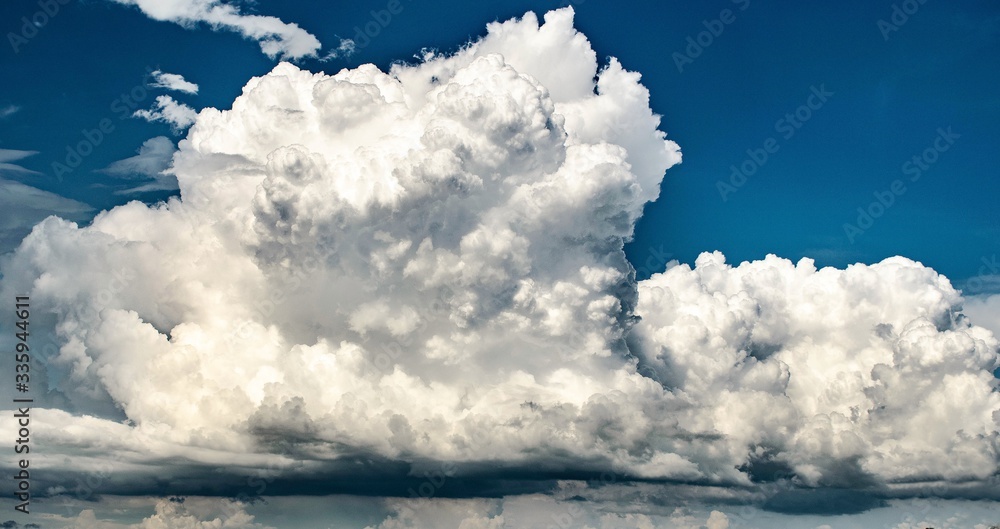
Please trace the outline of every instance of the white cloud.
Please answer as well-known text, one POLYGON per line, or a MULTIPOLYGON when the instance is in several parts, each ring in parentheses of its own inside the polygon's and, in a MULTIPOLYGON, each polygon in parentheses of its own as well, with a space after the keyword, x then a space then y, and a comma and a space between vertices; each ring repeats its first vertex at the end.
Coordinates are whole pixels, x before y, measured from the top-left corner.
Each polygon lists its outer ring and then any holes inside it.
POLYGON ((116 193, 120 194, 126 194, 160 190, 174 190, 178 188, 176 178, 167 172, 169 166, 176 148, 173 142, 168 137, 160 136, 146 140, 138 150, 138 155, 117 161, 100 171, 120 178, 131 179, 140 178, 151 181, 116 193))
POLYGON ((270 58, 296 59, 315 56, 322 45, 317 38, 294 23, 287 23, 275 17, 243 14, 238 7, 215 0, 112 0, 120 4, 135 6, 147 16, 155 20, 173 22, 189 28, 203 22, 216 30, 227 30, 234 31, 247 38, 258 42, 263 52, 270 58))
POLYGON ((138 524, 131 526, 130 529, 267 529, 263 525, 254 522, 254 516, 247 514, 243 505, 235 502, 223 502, 220 507, 221 513, 214 513, 198 516, 190 512, 190 508, 178 502, 166 500, 160 500, 155 507, 155 513, 138 524))
POLYGON ((973 296, 966 298, 964 305, 964 313, 967 314, 973 323, 991 330, 996 336, 1000 336, 1000 294, 987 295, 973 296))
MULTIPOLYGON (((155 501, 154 512, 137 523, 127 523, 120 520, 121 508, 113 519, 100 516, 92 509, 83 509, 76 516, 70 517, 42 514, 40 518, 57 527, 71 527, 75 529, 274 529, 254 521, 255 517, 247 513, 245 505, 238 502, 205 498, 177 498, 169 499, 163 498, 155 501)), ((144 510, 144 501, 126 501, 128 511, 134 512, 144 510)))
POLYGON ((160 95, 156 99, 152 108, 148 110, 142 109, 135 111, 133 116, 141 118, 151 122, 162 122, 170 124, 174 132, 178 133, 192 125, 195 121, 197 117, 197 111, 185 104, 178 102, 168 95, 160 95))
POLYGON ((164 88, 170 90, 178 91, 190 94, 197 94, 199 89, 197 84, 187 81, 182 75, 176 74, 166 73, 159 70, 155 70, 151 74, 155 80, 149 85, 152 87, 164 88))
MULTIPOLYGON (((129 455, 129 471, 157 474, 160 462, 187 459, 193 466, 253 468, 269 462, 315 470, 357 453, 406 462, 454 461, 464 473, 488 465, 537 470, 595 470, 649 478, 748 485, 756 462, 791 470, 801 483, 852 486, 891 481, 986 479, 996 471, 1000 398, 990 371, 997 363, 997 340, 955 316, 962 297, 937 273, 903 257, 840 271, 772 258, 732 268, 717 254, 702 255, 695 270, 681 265, 636 286, 622 249, 646 203, 657 198, 664 171, 681 160, 677 145, 665 139, 640 78, 613 59, 601 69, 587 39, 573 28, 572 8, 490 25, 487 36, 451 56, 430 56, 421 65, 395 65, 387 74, 368 64, 330 76, 283 63, 248 83, 230 110, 205 109, 186 118, 194 122, 172 159, 181 197, 153 207, 134 202, 101 214, 85 229, 52 218, 43 222, 4 266, 3 296, 29 291, 35 313, 55 319, 61 350, 46 368, 74 406, 74 415, 39 405, 37 421, 75 428, 74 434, 53 433, 39 459, 73 467, 110 450, 129 455)), ((725 526, 722 516, 681 514, 685 524, 725 526)), ((468 523, 489 528, 501 513, 485 513, 468 523)), ((627 520, 640 528, 652 523, 636 514, 627 520)))
POLYGON ((987 329, 971 326, 957 311, 963 299, 942 275, 900 256, 869 266, 816 270, 808 258, 796 264, 775 257, 731 267, 719 253, 699 256, 696 267, 676 266, 639 284, 638 314, 643 318, 634 336, 643 364, 669 387, 692 402, 693 408, 674 418, 690 431, 723 435, 716 449, 733 454, 737 465, 748 449, 789 467, 799 479, 811 485, 856 486, 870 480, 885 481, 986 479, 996 471, 1000 398, 992 372, 998 365, 998 341, 987 329))
POLYGON ((355 53, 357 48, 355 41, 351 39, 341 39, 338 47, 330 51, 323 57, 322 61, 327 61, 339 58, 345 58, 349 57, 355 53))
POLYGON ((712 511, 706 523, 706 529, 727 529, 731 526, 728 517, 723 513, 719 511, 712 511))
POLYGON ((480 499, 468 500, 430 500, 388 500, 392 514, 375 526, 369 526, 364 529, 431 529, 441 527, 452 527, 464 529, 501 529, 514 526, 505 524, 504 517, 498 513, 501 508, 501 502, 497 500, 480 499))
POLYGON ((630 300, 629 267, 621 249, 645 203, 656 196, 663 171, 681 159, 677 146, 657 130, 645 88, 615 60, 599 72, 594 52, 572 25, 572 10, 549 13, 543 27, 532 14, 519 23, 524 29, 494 26, 482 43, 417 66, 398 65, 386 74, 369 65, 330 76, 306 72, 286 63, 249 82, 231 110, 203 109, 173 159, 183 201, 152 208, 134 202, 102 214, 84 231, 54 220, 44 223, 5 271, 5 284, 28 285, 43 272, 53 277, 32 298, 39 311, 51 310, 59 320, 79 319, 52 370, 67 371, 62 386, 76 405, 111 397, 144 432, 163 432, 163 441, 185 444, 200 436, 239 454, 257 435, 279 428, 318 437, 331 447, 344 442, 394 458, 406 454, 471 461, 494 457, 516 461, 564 452, 629 470, 652 464, 644 475, 699 476, 698 464, 665 450, 646 454, 625 449, 666 428, 644 417, 643 406, 664 407, 662 388, 638 374, 622 356, 630 300), (119 293, 98 296, 112 274, 127 268, 135 279, 119 293), (174 394, 215 403, 194 415, 164 399, 174 394), (539 47, 539 54, 509 53, 511 61, 494 52, 539 47), (58 263, 32 257, 53 252, 67 256, 58 263), (610 131, 600 123, 626 123, 610 131), (538 79, 560 88, 551 93, 538 79), (72 273, 71 284, 56 278, 72 273), (350 402, 364 403, 361 415, 350 402))

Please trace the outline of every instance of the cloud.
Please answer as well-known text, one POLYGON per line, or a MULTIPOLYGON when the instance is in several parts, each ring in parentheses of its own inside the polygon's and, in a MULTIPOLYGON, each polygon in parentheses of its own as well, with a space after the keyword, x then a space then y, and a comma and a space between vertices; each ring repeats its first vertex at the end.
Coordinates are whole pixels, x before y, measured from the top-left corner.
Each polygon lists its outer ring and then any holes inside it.
MULTIPOLYGON (((103 213, 84 229, 52 217, 40 224, 3 266, 2 296, 28 292, 37 317, 51 322, 58 350, 43 367, 54 401, 40 400, 32 418, 50 434, 38 459, 73 477, 110 453, 121 454, 114 485, 146 490, 170 482, 192 487, 241 480, 252 470, 269 469, 277 475, 268 492, 293 483, 356 487, 423 476, 445 462, 454 465, 454 479, 471 483, 513 475, 549 487, 553 477, 601 475, 752 489, 770 483, 873 489, 897 482, 987 480, 996 472, 1000 394, 996 392, 997 339, 959 314, 961 295, 938 273, 902 257, 836 271, 774 258, 732 267, 715 253, 637 284, 623 250, 646 203, 657 199, 664 172, 681 160, 679 147, 665 137, 639 76, 612 58, 602 67, 569 8, 489 25, 487 35, 452 55, 429 55, 419 65, 396 64, 386 73, 369 64, 327 76, 284 63, 248 82, 230 110, 202 109, 171 159, 181 196, 153 206, 133 202, 103 213)), ((677 513, 677 525, 725 527, 721 515, 677 513)), ((650 527, 649 513, 629 513, 594 524, 650 527)), ((494 527, 504 512, 476 512, 468 527, 494 527)))
MULTIPOLYGON (((89 205, 11 180, 0 177, 0 255, 13 250, 38 222, 51 215, 58 215, 67 219, 82 221, 89 217, 93 210, 89 205)), ((0 164, 1 169, 6 164, 0 164)))
POLYGON ((323 57, 322 61, 327 61, 339 58, 345 58, 349 57, 355 53, 357 48, 355 41, 351 39, 341 39, 338 47, 330 51, 323 57))
POLYGON ((996 336, 1000 336, 1000 294, 973 296, 966 298, 964 305, 964 311, 975 324, 991 330, 996 336))
POLYGON ((37 175, 41 173, 26 168, 20 165, 12 163, 34 155, 39 151, 16 150, 8 149, 0 149, 0 175, 6 174, 23 175, 32 174, 37 175))
POLYGON ((899 256, 871 266, 853 265, 844 270, 816 269, 808 258, 796 264, 771 256, 762 261, 729 266, 720 253, 700 255, 694 268, 678 265, 639 284, 638 314, 642 319, 631 338, 645 370, 692 403, 692 408, 676 418, 687 430, 719 434, 716 451, 738 455, 735 464, 746 458, 787 467, 784 473, 812 486, 858 487, 890 481, 986 479, 996 471, 1000 396, 992 372, 998 365, 998 341, 986 328, 971 326, 960 310, 962 298, 946 279, 930 269, 899 256))
POLYGON ((687 508, 658 509, 648 505, 649 514, 628 511, 628 507, 601 502, 589 502, 559 499, 543 496, 522 496, 500 500, 486 499, 462 500, 436 500, 390 499, 386 503, 391 514, 378 524, 368 526, 364 529, 432 529, 440 527, 456 527, 464 529, 508 529, 532 527, 575 527, 597 529, 652 529, 659 528, 684 529, 729 529, 729 516, 719 511, 703 514, 687 508))
POLYGON ((146 140, 138 150, 138 155, 114 162, 100 172, 126 179, 132 179, 139 178, 153 181, 134 187, 116 192, 118 194, 126 194, 164 190, 174 190, 178 189, 176 178, 166 172, 176 149, 174 144, 168 137, 160 136, 146 140))
POLYGON ((142 109, 135 111, 133 116, 141 118, 151 122, 162 122, 170 124, 174 133, 179 133, 190 126, 195 122, 197 115, 197 111, 185 104, 178 102, 168 95, 162 95, 157 97, 152 108, 148 110, 142 109))
POLYGON ((234 31, 246 38, 258 42, 262 50, 269 58, 297 59, 307 57, 315 57, 322 44, 318 39, 294 23, 287 23, 275 17, 243 14, 237 6, 223 3, 218 0, 112 0, 120 4, 135 6, 148 17, 158 21, 169 21, 188 28, 204 22, 215 30, 225 30, 234 31))
MULTIPOLYGON (((101 517, 92 509, 81 510, 76 516, 69 518, 56 515, 42 515, 51 523, 59 527, 71 527, 75 529, 274 529, 254 521, 255 517, 246 512, 245 505, 239 502, 199 498, 188 499, 182 498, 165 498, 155 501, 154 512, 137 523, 124 523, 116 519, 121 517, 107 518, 101 517)), ((129 505, 129 510, 141 510, 142 504, 129 505)))
POLYGON ((181 75, 162 72, 161 70, 154 70, 151 74, 155 80, 148 86, 178 91, 190 94, 197 94, 199 89, 198 85, 188 81, 181 75))
POLYGON ((0 119, 5 119, 21 110, 21 107, 13 104, 9 104, 4 106, 0 106, 0 119))

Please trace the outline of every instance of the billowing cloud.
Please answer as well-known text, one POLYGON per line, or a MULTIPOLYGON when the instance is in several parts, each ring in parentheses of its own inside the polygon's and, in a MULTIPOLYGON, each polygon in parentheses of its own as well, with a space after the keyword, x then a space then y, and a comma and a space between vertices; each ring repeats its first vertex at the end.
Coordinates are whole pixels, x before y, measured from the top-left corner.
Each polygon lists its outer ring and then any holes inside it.
POLYGON ((749 455, 751 472, 755 461, 771 467, 779 464, 808 485, 859 486, 873 482, 987 479, 997 470, 1000 397, 992 371, 998 366, 997 339, 986 329, 970 325, 967 317, 957 311, 963 299, 944 277, 917 263, 898 256, 874 265, 817 270, 808 258, 796 264, 774 257, 732 268, 719 253, 701 255, 695 267, 675 266, 640 283, 637 313, 643 318, 631 338, 646 370, 693 406, 676 419, 689 430, 720 435, 717 451, 738 454, 733 464, 749 455))
MULTIPOLYGON (((153 207, 134 202, 101 214, 85 229, 54 218, 41 223, 4 265, 3 296, 28 291, 37 317, 52 324, 59 350, 44 364, 52 401, 35 411, 40 430, 48 432, 41 455, 80 473, 112 451, 120 478, 159 484, 164 473, 244 474, 265 467, 285 476, 364 475, 353 463, 407 469, 416 477, 449 461, 459 479, 505 470, 533 475, 608 471, 620 477, 740 486, 785 479, 809 486, 865 487, 912 481, 985 480, 996 472, 1000 397, 996 390, 997 340, 958 312, 962 297, 936 272, 903 258, 836 271, 772 258, 731 268, 719 254, 704 254, 693 269, 680 265, 637 285, 623 249, 645 204, 657 198, 663 173, 681 159, 677 145, 666 139, 639 76, 612 58, 602 67, 569 8, 489 25, 487 36, 449 56, 428 55, 419 65, 396 64, 388 73, 368 64, 332 75, 304 71, 286 62, 248 82, 230 110, 201 110, 172 158, 181 196, 153 207)), ((652 527, 644 514, 627 513, 600 526, 652 527)), ((497 527, 503 512, 476 512, 468 527, 497 527)), ((724 515, 705 514, 691 525, 725 528, 724 515)))
POLYGON ((287 23, 275 17, 243 14, 237 6, 216 0, 112 0, 120 4, 135 6, 148 17, 158 21, 168 21, 187 27, 191 27, 201 23, 206 24, 216 30, 226 30, 236 32, 247 38, 258 42, 263 53, 272 58, 294 59, 315 56, 322 45, 317 38, 294 23, 287 23))
POLYGON ((161 122, 169 124, 175 133, 179 133, 193 124, 197 117, 197 111, 185 104, 178 102, 168 95, 159 95, 155 100, 153 107, 148 110, 144 109, 140 109, 134 112, 133 116, 141 118, 151 122, 161 122))
POLYGON ((163 190, 177 190, 177 183, 174 177, 166 172, 176 149, 175 145, 168 137, 158 136, 145 141, 139 149, 136 156, 117 161, 105 168, 100 172, 126 179, 153 180, 117 193, 126 194, 163 190))
POLYGON ((171 90, 178 91, 190 94, 197 94, 199 89, 199 85, 186 80, 182 75, 163 72, 160 70, 156 70, 151 73, 154 81, 149 86, 171 90))

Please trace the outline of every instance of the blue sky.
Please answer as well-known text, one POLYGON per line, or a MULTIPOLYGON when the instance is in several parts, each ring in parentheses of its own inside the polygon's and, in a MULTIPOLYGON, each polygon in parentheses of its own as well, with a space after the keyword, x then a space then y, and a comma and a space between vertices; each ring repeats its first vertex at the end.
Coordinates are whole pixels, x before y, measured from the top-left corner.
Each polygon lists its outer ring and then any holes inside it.
MULTIPOLYGON (((732 262, 761 258, 770 252, 793 260, 810 255, 822 266, 877 261, 892 255, 906 255, 940 271, 958 283, 975 276, 1000 245, 1000 228, 994 208, 1000 185, 996 179, 1000 72, 992 60, 1000 51, 1000 9, 987 2, 926 2, 897 29, 884 29, 879 20, 892 24, 893 2, 873 2, 850 7, 782 2, 634 2, 627 9, 599 0, 575 3, 578 28, 589 36, 600 57, 617 56, 626 68, 641 72, 654 110, 664 116, 662 128, 683 148, 684 162, 663 181, 661 199, 648 206, 627 252, 641 274, 658 271, 641 263, 662 265, 662 254, 690 263, 702 251, 722 250, 732 262), (902 165, 932 146, 940 128, 949 128, 961 137, 866 230, 852 241, 843 225, 858 222, 858 207, 867 208, 903 174, 902 165), (770 137, 778 140, 778 150, 733 193, 721 193, 718 187, 770 137), (806 103, 814 86, 833 93, 791 137, 775 123, 806 103), (694 60, 677 59, 723 10, 733 9, 731 20, 694 60)), ((41 173, 19 181, 104 209, 125 201, 110 188, 123 183, 96 171, 133 154, 148 137, 172 134, 168 126, 120 116, 113 102, 142 83, 148 67, 181 74, 201 87, 198 95, 176 97, 195 108, 228 106, 249 77, 267 72, 276 63, 259 52, 256 44, 233 33, 192 30, 146 18, 136 10, 101 1, 69 3, 14 54, 10 45, 0 59, 11 79, 0 92, 0 105, 20 108, 1 122, 0 148, 39 151, 22 165, 41 173), (105 117, 114 120, 114 131, 74 172, 56 180, 52 166, 105 117)), ((449 50, 482 32, 483 22, 558 7, 557 2, 405 3, 386 28, 348 58, 298 61, 306 68, 331 72, 369 62, 384 68, 427 47, 449 50)), ((373 21, 371 10, 386 7, 380 2, 306 4, 264 1, 252 4, 249 9, 297 23, 329 46, 373 21)), ((35 2, 4 2, 4 31, 21 32, 20 18, 40 10, 35 2)), ((162 91, 151 90, 134 108, 148 108, 162 91)))
MULTIPOLYGON (((699 529, 794 527, 988 528, 995 520, 1000 474, 1000 224, 996 213, 1000 96, 1000 6, 986 1, 880 0, 850 6, 755 0, 614 3, 606 0, 493 2, 202 0, 15 0, 0 4, 0 206, 0 297, 31 297, 33 420, 41 445, 35 481, 42 528, 135 529, 227 523, 256 529, 319 526, 516 528, 541 524, 699 529), (228 503, 249 494, 272 502, 228 503)), ((9 350, 17 339, 3 318, 0 346, 9 350)))

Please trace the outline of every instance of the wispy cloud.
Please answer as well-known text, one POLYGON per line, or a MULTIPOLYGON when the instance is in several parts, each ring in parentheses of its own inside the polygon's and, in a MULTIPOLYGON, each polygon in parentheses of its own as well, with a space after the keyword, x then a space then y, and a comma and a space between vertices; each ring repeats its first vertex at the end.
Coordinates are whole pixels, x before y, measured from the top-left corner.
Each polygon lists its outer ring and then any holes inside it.
POLYGON ((315 57, 322 44, 317 38, 294 23, 287 23, 276 17, 243 14, 237 6, 214 0, 111 0, 119 4, 135 6, 148 17, 160 21, 168 21, 187 27, 193 27, 200 23, 208 24, 213 30, 227 30, 236 32, 247 38, 258 42, 263 53, 272 58, 295 59, 307 57, 315 57))
POLYGON ((0 149, 0 175, 6 174, 41 174, 36 171, 28 169, 18 164, 12 163, 34 155, 39 151, 20 150, 4 149, 0 149))
POLYGON ((350 39, 341 39, 338 47, 330 51, 323 57, 322 61, 327 61, 339 58, 345 58, 349 57, 355 53, 357 49, 357 46, 354 40, 350 39))
POLYGON ((152 108, 148 110, 144 109, 137 110, 133 115, 151 122, 161 122, 170 124, 175 134, 180 132, 193 124, 197 116, 197 111, 188 105, 178 102, 168 95, 162 95, 157 97, 152 108))
POLYGON ((151 74, 155 80, 148 86, 183 92, 190 94, 197 94, 199 90, 199 86, 197 84, 187 81, 182 75, 163 72, 160 70, 154 70, 151 74))
POLYGON ((9 104, 5 106, 0 106, 0 119, 5 119, 10 116, 20 111, 21 107, 13 104, 9 104))
POLYGON ((165 173, 170 164, 173 155, 176 150, 174 143, 168 138, 163 136, 158 136, 145 141, 135 156, 114 162, 99 172, 121 178, 133 180, 138 179, 148 181, 140 185, 116 192, 116 194, 132 194, 151 191, 177 190, 177 181, 174 176, 165 173))

